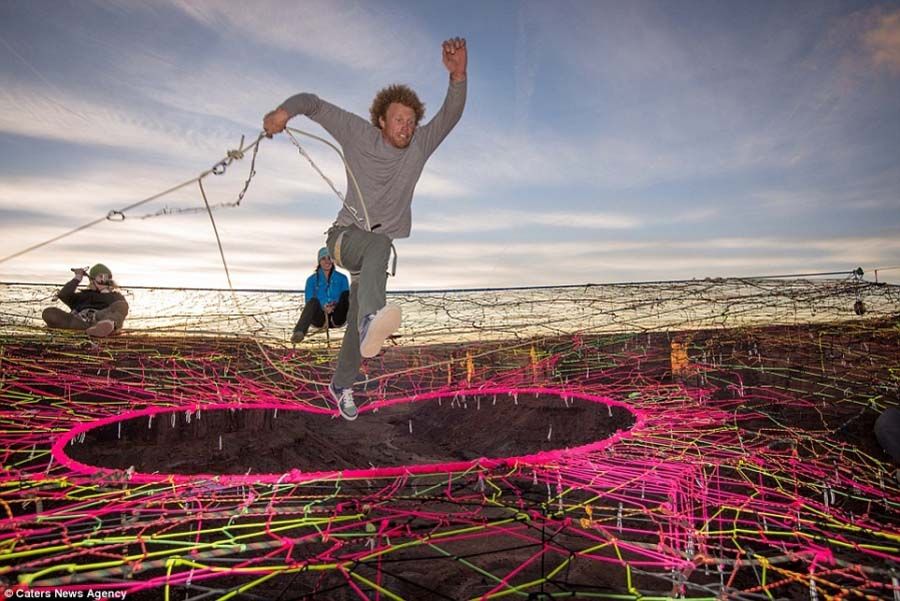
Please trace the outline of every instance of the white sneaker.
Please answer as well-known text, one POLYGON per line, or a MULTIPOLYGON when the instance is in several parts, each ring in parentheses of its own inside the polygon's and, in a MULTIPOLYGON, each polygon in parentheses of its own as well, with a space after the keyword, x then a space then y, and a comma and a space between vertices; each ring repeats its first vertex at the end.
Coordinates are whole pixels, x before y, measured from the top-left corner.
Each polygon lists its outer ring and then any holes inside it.
POLYGON ((360 353, 363 358, 370 358, 376 356, 387 338, 399 328, 401 320, 401 310, 399 306, 393 305, 386 305, 378 311, 365 317, 360 328, 360 353))
POLYGON ((85 330, 89 336, 96 337, 108 337, 115 329, 115 323, 111 320, 101 320, 85 330))

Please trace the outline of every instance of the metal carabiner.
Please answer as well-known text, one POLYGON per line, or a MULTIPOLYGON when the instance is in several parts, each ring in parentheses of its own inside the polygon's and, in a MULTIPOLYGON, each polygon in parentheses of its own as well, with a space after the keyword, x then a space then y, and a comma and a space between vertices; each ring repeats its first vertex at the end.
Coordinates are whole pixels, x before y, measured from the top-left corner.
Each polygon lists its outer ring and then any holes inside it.
POLYGON ((213 166, 211 170, 214 175, 220 175, 224 174, 228 165, 228 161, 227 159, 220 162, 213 166))

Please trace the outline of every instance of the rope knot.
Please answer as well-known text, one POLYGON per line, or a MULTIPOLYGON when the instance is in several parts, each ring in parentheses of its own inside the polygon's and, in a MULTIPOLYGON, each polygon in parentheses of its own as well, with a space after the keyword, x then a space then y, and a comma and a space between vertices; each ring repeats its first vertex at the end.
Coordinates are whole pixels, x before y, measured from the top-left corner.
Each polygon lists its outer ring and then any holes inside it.
POLYGON ((227 157, 232 160, 240 160, 244 158, 244 152, 239 149, 232 149, 227 152, 227 157))

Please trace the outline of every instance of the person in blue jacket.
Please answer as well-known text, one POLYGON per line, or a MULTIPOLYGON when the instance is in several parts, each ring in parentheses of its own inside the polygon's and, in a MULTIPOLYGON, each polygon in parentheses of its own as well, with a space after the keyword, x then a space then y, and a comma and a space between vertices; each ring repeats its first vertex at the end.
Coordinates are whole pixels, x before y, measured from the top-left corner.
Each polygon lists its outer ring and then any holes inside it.
POLYGON ((326 246, 318 250, 318 264, 314 273, 307 279, 305 289, 305 305, 291 337, 291 343, 299 343, 304 339, 310 326, 324 327, 327 315, 329 327, 340 327, 346 323, 349 306, 349 285, 347 277, 334 269, 334 263, 326 246))

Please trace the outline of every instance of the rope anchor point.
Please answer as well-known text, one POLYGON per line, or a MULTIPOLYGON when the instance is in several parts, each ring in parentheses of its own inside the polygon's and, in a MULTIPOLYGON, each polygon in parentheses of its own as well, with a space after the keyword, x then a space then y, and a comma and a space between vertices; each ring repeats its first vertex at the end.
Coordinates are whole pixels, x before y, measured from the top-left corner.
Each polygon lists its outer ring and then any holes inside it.
POLYGON ((211 168, 211 172, 216 175, 223 175, 226 171, 227 167, 235 160, 240 160, 244 158, 244 146, 245 136, 242 134, 238 149, 232 149, 227 151, 226 158, 216 164, 211 168))

